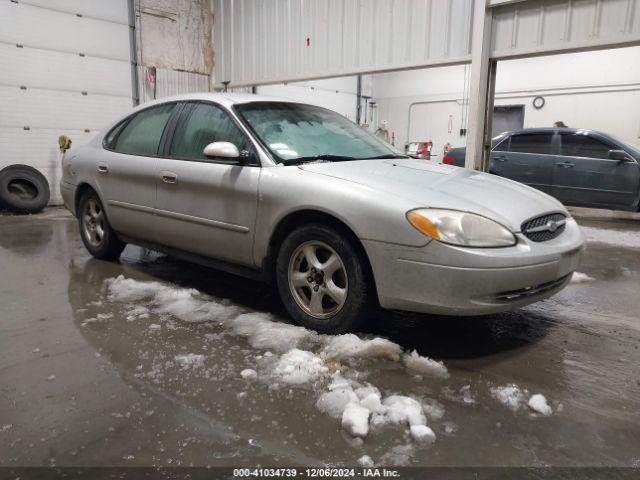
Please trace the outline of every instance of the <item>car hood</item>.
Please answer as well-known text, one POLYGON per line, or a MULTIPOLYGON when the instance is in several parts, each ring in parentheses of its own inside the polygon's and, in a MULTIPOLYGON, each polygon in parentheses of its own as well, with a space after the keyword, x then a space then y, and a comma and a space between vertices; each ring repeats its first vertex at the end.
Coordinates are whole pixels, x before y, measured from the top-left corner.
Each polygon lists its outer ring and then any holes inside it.
POLYGON ((551 212, 567 212, 562 204, 552 197, 528 186, 493 175, 452 166, 439 164, 424 160, 407 159, 393 160, 387 159, 303 164, 299 168, 305 171, 337 178, 353 182, 415 202, 416 207, 443 208, 473 212, 494 219, 517 233, 523 222, 537 216, 551 212))

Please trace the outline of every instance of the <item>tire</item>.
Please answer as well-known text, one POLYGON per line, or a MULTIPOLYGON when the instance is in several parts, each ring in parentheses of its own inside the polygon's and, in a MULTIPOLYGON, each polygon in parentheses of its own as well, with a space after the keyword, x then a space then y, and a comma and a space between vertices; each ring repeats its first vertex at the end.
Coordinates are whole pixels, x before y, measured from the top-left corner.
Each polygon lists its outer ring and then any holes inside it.
POLYGON ((32 167, 25 165, 16 164, 6 167, 0 171, 0 205, 10 211, 20 214, 31 214, 40 212, 49 203, 50 193, 49 185, 46 179, 39 171, 32 167))
POLYGON ((126 244, 119 239, 109 224, 106 213, 98 196, 93 190, 89 190, 82 194, 78 204, 78 218, 81 238, 86 248, 93 257, 104 260, 116 260, 125 248, 126 244))
POLYGON ((276 279, 280 295, 287 310, 291 316, 298 324, 322 333, 337 334, 355 329, 364 319, 371 306, 371 287, 367 278, 364 260, 348 239, 334 228, 320 224, 310 224, 296 229, 285 238, 280 248, 276 262, 276 279))

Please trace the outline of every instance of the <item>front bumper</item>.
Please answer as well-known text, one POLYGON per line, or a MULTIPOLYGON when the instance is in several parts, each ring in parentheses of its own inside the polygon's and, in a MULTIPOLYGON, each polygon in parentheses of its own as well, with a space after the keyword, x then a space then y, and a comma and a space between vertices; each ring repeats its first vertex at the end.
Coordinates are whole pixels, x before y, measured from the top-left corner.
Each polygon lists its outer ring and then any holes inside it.
POLYGON ((373 241, 363 241, 373 269, 380 305, 384 308, 445 315, 474 315, 495 313, 515 309, 551 296, 566 286, 579 264, 584 246, 584 236, 573 219, 561 236, 548 242, 534 243, 518 233, 518 245, 506 248, 474 249, 451 246, 433 240, 420 249, 373 241))

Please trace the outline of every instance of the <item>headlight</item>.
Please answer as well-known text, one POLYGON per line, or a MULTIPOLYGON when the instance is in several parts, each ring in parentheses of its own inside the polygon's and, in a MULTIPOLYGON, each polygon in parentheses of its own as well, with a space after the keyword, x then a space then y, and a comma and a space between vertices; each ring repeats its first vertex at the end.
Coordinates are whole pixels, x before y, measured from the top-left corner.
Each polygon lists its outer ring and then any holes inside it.
POLYGON ((479 215, 460 211, 440 209, 423 208, 410 211, 406 215, 409 222, 422 233, 436 240, 450 244, 469 247, 501 247, 512 246, 517 243, 516 237, 505 227, 494 221, 479 215))

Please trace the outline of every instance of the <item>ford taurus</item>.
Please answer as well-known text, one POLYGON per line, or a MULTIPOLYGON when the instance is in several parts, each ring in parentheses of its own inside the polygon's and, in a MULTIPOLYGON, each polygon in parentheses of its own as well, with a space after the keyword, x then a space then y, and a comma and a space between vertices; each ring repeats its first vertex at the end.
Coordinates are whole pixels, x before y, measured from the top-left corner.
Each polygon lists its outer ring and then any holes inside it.
POLYGON ((345 118, 321 107, 249 95, 204 93, 173 97, 142 105, 113 124, 87 144, 64 155, 61 187, 66 207, 78 217, 81 237, 88 251, 99 259, 116 259, 129 242, 223 270, 275 282, 289 314, 300 324, 324 332, 335 333, 353 329, 374 307, 448 315, 480 315, 514 309, 551 296, 567 284, 580 259, 584 238, 578 226, 559 201, 530 187, 489 174, 409 158, 345 118))

